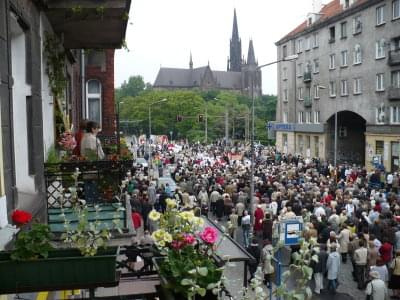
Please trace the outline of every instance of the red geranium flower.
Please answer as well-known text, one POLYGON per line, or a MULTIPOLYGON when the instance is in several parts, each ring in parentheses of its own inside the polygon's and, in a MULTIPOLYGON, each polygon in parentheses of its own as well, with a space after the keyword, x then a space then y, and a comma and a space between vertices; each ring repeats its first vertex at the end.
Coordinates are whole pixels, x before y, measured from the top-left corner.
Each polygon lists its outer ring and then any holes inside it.
POLYGON ((23 225, 29 223, 32 219, 32 215, 28 212, 21 210, 15 210, 12 214, 12 221, 17 225, 23 225))

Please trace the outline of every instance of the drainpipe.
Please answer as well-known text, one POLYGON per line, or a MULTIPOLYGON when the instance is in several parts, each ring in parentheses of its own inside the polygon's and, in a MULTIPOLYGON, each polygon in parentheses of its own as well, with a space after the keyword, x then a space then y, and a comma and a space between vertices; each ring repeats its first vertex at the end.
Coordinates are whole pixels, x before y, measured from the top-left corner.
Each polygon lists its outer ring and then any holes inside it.
POLYGON ((87 118, 86 111, 87 113, 86 100, 86 95, 85 90, 86 92, 85 75, 85 53, 83 49, 81 51, 81 102, 82 112, 81 117, 82 119, 86 119, 87 118))

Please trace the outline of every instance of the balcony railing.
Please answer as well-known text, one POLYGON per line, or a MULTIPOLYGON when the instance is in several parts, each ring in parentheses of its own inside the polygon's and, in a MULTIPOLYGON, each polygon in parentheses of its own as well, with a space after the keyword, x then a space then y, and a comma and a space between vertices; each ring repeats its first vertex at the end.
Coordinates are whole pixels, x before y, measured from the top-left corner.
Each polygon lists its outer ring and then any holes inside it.
POLYGON ((311 72, 309 71, 305 72, 304 71, 303 77, 303 81, 306 82, 310 82, 311 80, 311 72))
POLYGON ((312 105, 312 101, 311 97, 307 96, 305 96, 304 99, 304 107, 311 107, 312 105))
POLYGON ((388 90, 388 99, 391 100, 400 100, 400 87, 390 87, 388 90))
MULTIPOLYGON (((75 203, 70 191, 75 186, 75 182, 72 176, 77 168, 79 169, 78 186, 77 195, 79 199, 84 199, 89 209, 89 222, 96 217, 96 212, 93 205, 99 205, 101 209, 100 218, 105 226, 112 225, 114 219, 120 219, 123 223, 123 228, 127 228, 126 212, 117 211, 119 199, 115 196, 121 196, 121 181, 126 178, 128 171, 132 172, 133 164, 132 160, 124 161, 120 160, 114 161, 82 161, 59 163, 46 163, 44 177, 45 177, 48 219, 48 223, 52 232, 59 233, 65 231, 63 215, 71 221, 73 227, 77 222, 77 218, 74 214, 73 207, 75 203)), ((121 205, 125 206, 124 200, 121 205)))
POLYGON ((389 62, 388 60, 389 65, 393 66, 396 65, 400 65, 400 49, 395 50, 389 51, 389 62))

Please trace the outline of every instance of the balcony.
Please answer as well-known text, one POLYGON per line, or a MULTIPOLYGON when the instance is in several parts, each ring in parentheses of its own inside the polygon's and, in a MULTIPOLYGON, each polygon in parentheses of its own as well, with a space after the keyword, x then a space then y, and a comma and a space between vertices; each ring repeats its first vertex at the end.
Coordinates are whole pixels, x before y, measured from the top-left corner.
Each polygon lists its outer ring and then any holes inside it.
POLYGON ((95 49, 120 48, 124 42, 130 8, 131 0, 37 0, 41 4, 55 32, 60 36, 62 36, 64 47, 71 49, 95 49))
POLYGON ((305 72, 304 71, 303 77, 303 81, 306 82, 311 82, 311 72, 309 71, 305 72))
POLYGON ((400 87, 389 87, 388 92, 388 99, 391 100, 400 100, 400 87))
POLYGON ((312 101, 311 97, 307 96, 305 96, 304 99, 304 107, 308 108, 311 107, 312 107, 312 101))
POLYGON ((390 66, 400 65, 400 49, 395 50, 389 51, 389 58, 388 62, 390 66))

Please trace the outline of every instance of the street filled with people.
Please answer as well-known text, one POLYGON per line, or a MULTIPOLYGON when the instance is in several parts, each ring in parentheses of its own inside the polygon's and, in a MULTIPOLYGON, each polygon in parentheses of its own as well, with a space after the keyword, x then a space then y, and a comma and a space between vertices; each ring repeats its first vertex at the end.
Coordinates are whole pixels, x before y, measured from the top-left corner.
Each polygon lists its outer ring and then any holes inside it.
POLYGON ((400 220, 399 175, 380 168, 367 172, 367 168, 343 162, 336 167, 327 162, 279 152, 273 147, 255 146, 254 169, 254 194, 251 196, 251 153, 249 147, 243 144, 225 145, 222 141, 208 145, 183 143, 158 145, 149 151, 143 146, 133 148, 137 157, 143 157, 147 164, 136 163, 135 173, 129 174, 128 190, 132 211, 132 223, 138 233, 136 243, 152 243, 151 233, 157 228, 149 216, 153 210, 164 212, 169 198, 175 199, 183 210, 194 210, 195 214, 209 216, 224 226, 231 237, 241 243, 256 260, 249 268, 251 279, 259 266, 263 270, 265 286, 270 286, 275 267, 271 262, 274 247, 277 241, 276 226, 282 220, 300 218, 304 224, 302 235, 305 240, 314 238, 319 242, 318 262, 311 264, 314 272, 312 286, 316 295, 325 292, 335 294, 339 284, 338 277, 344 265, 348 265, 357 288, 372 299, 400 298, 400 220))

